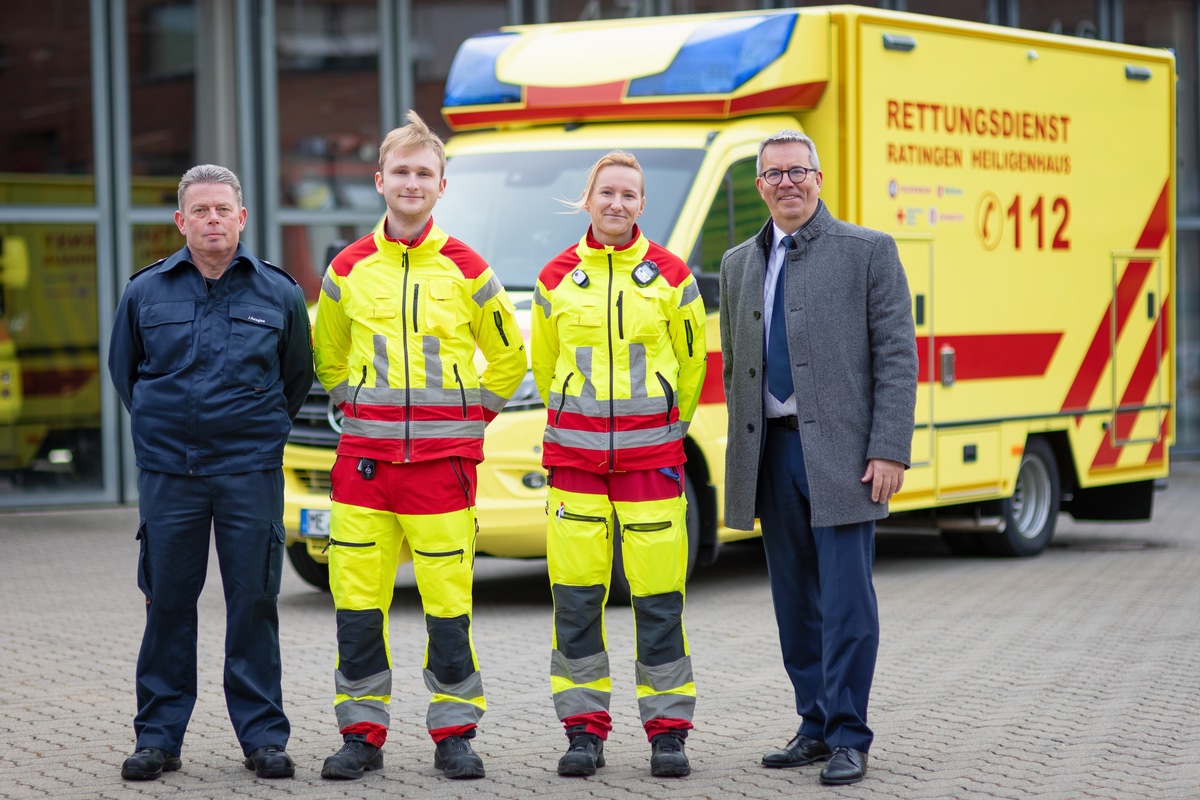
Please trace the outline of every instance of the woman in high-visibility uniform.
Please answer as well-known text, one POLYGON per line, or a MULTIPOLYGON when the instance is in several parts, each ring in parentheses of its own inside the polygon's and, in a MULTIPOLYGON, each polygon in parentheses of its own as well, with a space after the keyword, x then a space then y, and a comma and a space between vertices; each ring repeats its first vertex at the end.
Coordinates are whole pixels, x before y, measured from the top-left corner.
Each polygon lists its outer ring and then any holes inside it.
POLYGON ((609 588, 614 542, 620 537, 625 572, 631 590, 636 632, 635 670, 640 716, 651 745, 651 773, 656 776, 682 776, 691 773, 683 742, 691 728, 696 695, 682 618, 688 550, 684 485, 684 436, 697 404, 705 369, 705 313, 697 284, 684 261, 644 237, 636 223, 645 206, 644 176, 638 161, 628 153, 613 150, 593 165, 577 208, 590 214, 591 224, 584 236, 542 268, 535 292, 531 326, 531 359, 536 386, 547 408, 543 463, 549 473, 547 558, 554 602, 551 684, 555 706, 570 742, 557 767, 560 775, 590 775, 604 765, 603 745, 611 729, 611 687, 603 611, 609 588))

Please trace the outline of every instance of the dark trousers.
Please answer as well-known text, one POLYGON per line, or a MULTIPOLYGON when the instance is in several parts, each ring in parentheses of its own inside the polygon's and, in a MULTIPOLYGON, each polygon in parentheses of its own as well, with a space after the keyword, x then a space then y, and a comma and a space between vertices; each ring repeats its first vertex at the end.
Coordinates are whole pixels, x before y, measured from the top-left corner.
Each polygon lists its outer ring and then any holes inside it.
POLYGON ((803 718, 798 733, 827 743, 831 747, 842 746, 868 752, 874 735, 867 725, 867 709, 879 642, 878 606, 871 576, 875 552, 873 521, 830 527, 812 527, 808 485, 799 433, 785 428, 769 426, 759 479, 758 504, 770 582, 785 668, 794 686, 797 712, 803 718))
POLYGON ((245 755, 267 744, 286 746, 291 728, 283 711, 277 605, 284 548, 281 469, 243 474, 197 477, 142 471, 139 476, 140 510, 138 584, 146 598, 146 624, 136 670, 137 713, 134 722, 138 748, 153 747, 178 755, 197 696, 197 602, 206 578, 211 531, 214 535, 226 605, 224 688, 229 715, 245 755))

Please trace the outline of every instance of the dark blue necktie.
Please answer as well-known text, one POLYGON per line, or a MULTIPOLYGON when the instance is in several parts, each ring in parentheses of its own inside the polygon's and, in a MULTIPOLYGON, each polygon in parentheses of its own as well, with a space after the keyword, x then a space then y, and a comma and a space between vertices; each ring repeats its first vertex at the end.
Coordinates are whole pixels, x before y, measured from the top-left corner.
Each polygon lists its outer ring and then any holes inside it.
POLYGON ((779 271, 776 286, 768 341, 767 364, 767 379, 769 392, 781 403, 793 394, 794 388, 787 342, 784 295, 784 277, 787 264, 787 252, 796 249, 797 244, 791 235, 783 237, 782 242, 785 251, 779 271))

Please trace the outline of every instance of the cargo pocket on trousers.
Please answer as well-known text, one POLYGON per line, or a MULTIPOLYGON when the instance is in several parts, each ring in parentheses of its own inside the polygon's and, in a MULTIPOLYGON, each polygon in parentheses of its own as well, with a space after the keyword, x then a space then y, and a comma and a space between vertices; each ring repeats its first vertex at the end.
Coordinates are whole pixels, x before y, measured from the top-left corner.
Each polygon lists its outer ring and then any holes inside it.
POLYGON ((611 558, 612 550, 610 518, 606 516, 591 515, 570 511, 562 503, 558 509, 551 508, 550 533, 547 543, 547 556, 553 561, 552 580, 569 578, 569 582, 574 585, 608 585, 611 573, 611 558))
POLYGON ((336 539, 331 535, 327 549, 331 590, 338 608, 349 609, 364 609, 376 607, 379 602, 380 581, 395 581, 395 572, 390 577, 382 574, 382 551, 375 541, 353 542, 336 539))
POLYGON ((269 597, 276 597, 280 594, 283 557, 286 536, 282 521, 271 521, 270 526, 264 583, 264 593, 269 597))
POLYGON ((623 564, 632 595, 645 596, 681 590, 686 572, 686 529, 667 520, 621 524, 623 564), (685 537, 681 550, 680 536, 685 537))
POLYGON ((139 526, 135 537, 139 544, 139 549, 137 565, 137 585, 144 595, 148 604, 152 597, 151 581, 149 575, 147 549, 146 522, 142 521, 139 526))

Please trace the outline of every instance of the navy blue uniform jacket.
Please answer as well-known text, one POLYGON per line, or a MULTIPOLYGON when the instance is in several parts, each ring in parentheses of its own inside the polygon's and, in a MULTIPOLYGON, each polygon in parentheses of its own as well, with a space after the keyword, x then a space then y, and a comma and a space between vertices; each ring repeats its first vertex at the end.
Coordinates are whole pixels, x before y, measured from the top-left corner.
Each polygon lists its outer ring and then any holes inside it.
POLYGON ((198 476, 242 473, 280 467, 291 422, 313 384, 313 367, 309 321, 301 288, 281 269, 255 258, 240 243, 232 262, 210 292, 187 247, 131 276, 116 312, 108 360, 111 378, 131 418, 137 466, 145 470, 198 476))

